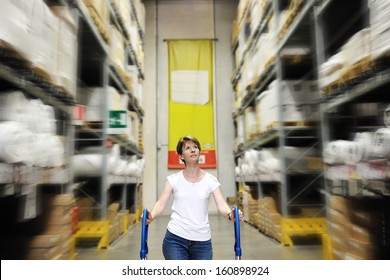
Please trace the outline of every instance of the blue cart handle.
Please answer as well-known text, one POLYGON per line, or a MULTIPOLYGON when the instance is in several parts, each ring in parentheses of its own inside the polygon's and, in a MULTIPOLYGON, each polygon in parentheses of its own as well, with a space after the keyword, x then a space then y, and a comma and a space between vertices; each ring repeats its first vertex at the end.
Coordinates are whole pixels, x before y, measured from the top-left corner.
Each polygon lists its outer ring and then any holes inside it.
POLYGON ((148 215, 148 210, 145 208, 143 212, 142 220, 141 239, 141 243, 140 256, 141 260, 145 260, 147 259, 148 249, 147 238, 148 240, 148 227, 147 223, 148 215))
POLYGON ((235 240, 234 251, 235 249, 235 259, 237 260, 241 260, 242 253, 240 241, 240 222, 239 209, 240 208, 236 207, 234 209, 234 218, 235 216, 234 222, 235 240))

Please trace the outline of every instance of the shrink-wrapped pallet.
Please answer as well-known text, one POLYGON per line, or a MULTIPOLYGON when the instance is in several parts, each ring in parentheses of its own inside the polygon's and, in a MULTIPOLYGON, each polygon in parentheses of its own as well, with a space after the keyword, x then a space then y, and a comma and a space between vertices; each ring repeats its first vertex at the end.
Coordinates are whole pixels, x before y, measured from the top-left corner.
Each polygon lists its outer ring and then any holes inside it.
POLYGON ((342 74, 342 70, 344 67, 344 62, 342 58, 342 54, 343 53, 339 52, 332 56, 326 61, 322 64, 320 65, 319 72, 319 87, 322 91, 323 90, 327 87, 335 83, 341 78, 342 74))
POLYGON ((6 92, 2 92, 0 95, 0 121, 9 121, 24 122, 26 118, 26 108, 28 107, 29 101, 22 92, 18 91, 10 91, 6 92))
POLYGON ((111 87, 106 88, 98 87, 94 87, 92 88, 86 88, 78 95, 78 100, 81 104, 86 106, 85 113, 85 121, 103 121, 102 117, 102 112, 103 106, 107 106, 108 110, 125 110, 128 108, 121 108, 121 98, 119 92, 115 88, 111 87))
POLYGON ((33 165, 33 159, 31 154, 32 146, 35 142, 35 135, 24 125, 18 122, 0 122, 0 162, 11 163, 23 163, 27 165, 33 165))
POLYGON ((355 33, 348 41, 348 42, 343 45, 341 53, 342 54, 343 64, 346 68, 366 59, 371 59, 371 28, 365 28, 355 33))
POLYGON ((369 0, 370 18, 371 31, 372 47, 372 55, 373 59, 377 59, 388 55, 390 51, 390 22, 388 19, 390 15, 390 2, 386 1, 369 0))
POLYGON ((114 25, 110 25, 110 33, 111 37, 109 48, 109 57, 112 64, 122 70, 124 69, 125 63, 125 51, 124 38, 121 32, 114 25))
POLYGON ((388 158, 390 155, 390 128, 381 128, 377 130, 376 129, 374 136, 374 144, 373 151, 375 156, 383 158, 388 158))
POLYGON ((77 47, 78 43, 77 34, 77 26, 67 8, 55 6, 56 7, 51 7, 52 12, 58 17, 58 32, 57 51, 56 70, 53 74, 53 82, 72 96, 75 97, 77 93, 77 63, 78 51, 77 47))
POLYGON ((20 1, 22 0, 16 1, 6 0, 2 2, 2 7, 0 10, 0 40, 4 41, 10 45, 15 49, 26 59, 31 49, 33 37, 32 37, 30 28, 31 24, 31 18, 29 15, 33 9, 34 3, 35 1, 28 0, 20 1))

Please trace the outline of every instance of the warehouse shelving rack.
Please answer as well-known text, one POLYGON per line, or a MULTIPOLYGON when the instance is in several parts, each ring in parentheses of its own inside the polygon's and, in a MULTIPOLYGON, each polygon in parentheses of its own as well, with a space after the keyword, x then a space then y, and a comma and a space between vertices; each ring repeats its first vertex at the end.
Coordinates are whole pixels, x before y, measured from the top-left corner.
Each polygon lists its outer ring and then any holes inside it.
MULTIPOLYGON (((15 52, 7 46, 7 47, 2 46, 0 52, 0 78, 3 89, 19 89, 29 98, 41 100, 43 103, 51 106, 55 109, 57 118, 60 122, 60 135, 64 135, 67 140, 71 133, 69 124, 71 120, 71 113, 70 106, 76 102, 64 92, 59 89, 44 77, 32 70, 26 62, 15 52)), ((10 164, 2 163, 2 176, 0 184, 9 184, 11 185, 2 186, 2 191, 3 195, 12 194, 10 195, 21 194, 24 185, 35 185, 52 184, 61 186, 60 193, 67 193, 69 190, 69 182, 66 175, 69 171, 69 167, 68 163, 62 170, 56 169, 56 170, 18 164, 10 164), (62 180, 46 180, 47 177, 53 178, 52 172, 63 172, 62 180), (8 190, 3 189, 4 187, 8 190)), ((68 142, 66 140, 66 155, 70 153, 68 142)))
MULTIPOLYGON (((108 57, 109 47, 108 43, 109 35, 102 27, 96 24, 82 1, 73 1, 73 6, 79 16, 79 87, 91 86, 103 88, 101 98, 104 104, 100 107, 102 123, 87 123, 75 131, 75 152, 77 153, 80 148, 88 146, 98 147, 103 155, 102 171, 97 174, 75 176, 74 183, 79 186, 77 190, 80 195, 91 199, 95 205, 93 209, 98 212, 97 222, 86 223, 84 228, 80 230, 80 237, 89 237, 94 236, 100 238, 99 248, 108 248, 107 227, 99 222, 107 220, 109 202, 119 202, 123 212, 131 207, 137 208, 143 201, 138 201, 136 193, 142 185, 142 178, 137 178, 108 174, 108 162, 107 145, 119 144, 121 158, 135 155, 138 159, 143 157, 143 147, 118 134, 108 134, 108 118, 107 95, 109 86, 116 88, 119 93, 127 95, 129 100, 128 110, 136 112, 141 128, 144 112, 134 94, 128 87, 121 74, 115 66, 111 64, 108 57)), ((139 61, 134 50, 129 41, 129 35, 124 27, 124 24, 117 11, 113 1, 107 1, 110 20, 121 32, 125 38, 126 52, 129 63, 136 66, 138 70, 138 78, 143 79, 144 75, 139 61)), ((134 8, 133 0, 130 7, 134 8)), ((142 135, 138 140, 142 141, 142 135)), ((128 225, 124 225, 125 231, 128 225)), ((125 224, 128 223, 125 217, 125 224)), ((132 10, 133 14, 137 12, 132 10)))
MULTIPOLYGON (((289 79, 316 80, 316 76, 314 70, 314 56, 313 31, 311 27, 313 20, 313 13, 314 1, 294 1, 300 7, 289 26, 280 28, 283 35, 278 34, 277 38, 276 67, 276 77, 277 81, 276 86, 280 105, 284 102, 280 87, 282 80, 289 79), (284 63, 282 52, 285 47, 292 46, 301 46, 307 46, 310 50, 310 54, 299 59, 297 63, 293 60, 291 65, 284 63)), ((294 188, 293 184, 288 182, 289 178, 288 166, 282 151, 280 160, 282 164, 281 170, 285 170, 281 177, 281 212, 283 216, 295 215, 290 209, 296 199, 299 201, 299 196, 308 192, 313 192, 315 197, 313 202, 309 199, 309 206, 316 207, 323 207, 323 199, 320 190, 321 186, 322 172, 317 170, 302 170, 301 172, 304 176, 304 182, 298 190, 294 191, 295 194, 289 192, 294 188)), ((287 145, 291 135, 294 136, 295 130, 300 130, 300 134, 294 137, 297 146, 309 147, 311 149, 320 148, 320 137, 318 127, 315 123, 306 123, 304 128, 294 127, 292 130, 284 125, 285 116, 282 108, 279 108, 279 119, 281 123, 279 130, 278 146, 283 149, 287 145)), ((282 1, 273 1, 275 11, 279 11, 285 8, 286 3, 282 1)), ((280 12, 276 13, 276 21, 278 25, 281 21, 278 18, 280 12)))
MULTIPOLYGON (((338 84, 322 94, 321 99, 322 139, 324 145, 335 140, 352 140, 354 133, 367 132, 373 133, 376 129, 384 127, 383 112, 390 100, 387 93, 390 88, 390 67, 388 54, 370 61, 365 68, 357 73, 353 79, 344 81, 340 80, 338 84), (378 110, 373 114, 366 114, 356 109, 357 106, 369 103, 374 104, 378 110)), ((373 158, 356 163, 329 165, 325 165, 325 187, 327 195, 327 211, 330 218, 329 223, 331 229, 333 228, 334 210, 331 204, 331 199, 343 199, 359 208, 351 211, 359 211, 363 209, 369 213, 374 212, 379 224, 372 223, 374 229, 370 235, 375 235, 374 240, 376 248, 376 255, 368 255, 369 250, 362 252, 367 258, 384 259, 389 259, 389 232, 390 228, 389 193, 389 178, 385 170, 389 163, 389 159, 384 158, 378 159, 373 158), (330 175, 331 170, 342 170, 338 176, 330 175)), ((352 35, 361 30, 370 26, 370 8, 367 1, 334 1, 328 0, 321 3, 315 10, 315 23, 318 66, 322 64, 339 50, 352 35)), ((337 258, 346 258, 345 253, 340 253, 339 243, 335 241, 333 255, 337 258)), ((336 239, 340 237, 335 230, 329 233, 336 239)), ((358 224, 353 227, 362 227, 358 224)), ((365 240, 368 244, 372 241, 365 240)), ((360 243, 362 247, 366 243, 360 243)))
MULTIPOLYGON (((250 139, 246 139, 235 151, 236 160, 243 156, 245 152, 251 149, 259 150, 271 147, 280 147, 280 154, 281 172, 269 176, 262 174, 248 178, 242 177, 238 179, 240 183, 257 186, 260 197, 270 195, 270 191, 277 193, 280 215, 281 213, 282 232, 279 240, 285 245, 294 245, 290 236, 299 235, 319 235, 323 237, 324 249, 328 249, 328 241, 323 218, 314 217, 310 220, 297 218, 297 211, 302 207, 314 207, 319 209, 318 214, 325 206, 325 199, 323 193, 323 174, 321 162, 316 161, 314 169, 303 170, 294 168, 294 162, 287 163, 283 150, 285 146, 305 147, 311 149, 321 149, 321 132, 316 121, 302 124, 299 122, 291 124, 285 121, 281 105, 278 112, 278 122, 268 127, 267 131, 263 131, 258 135, 253 135, 250 139)), ((292 13, 294 17, 290 19, 289 24, 279 28, 280 32, 275 35, 276 52, 275 57, 270 58, 267 69, 248 87, 246 95, 233 113, 233 121, 237 121, 237 116, 243 115, 246 108, 255 105, 255 100, 267 87, 271 82, 276 80, 276 91, 278 95, 278 103, 282 104, 282 97, 280 89, 281 82, 286 79, 293 79, 316 80, 315 57, 316 52, 312 25, 314 18, 314 6, 316 1, 295 1, 297 10, 292 13), (310 49, 311 53, 307 55, 290 57, 283 54, 285 47, 303 45, 310 49)), ((289 1, 268 1, 269 7, 264 14, 264 19, 260 21, 259 28, 252 33, 254 37, 267 30, 267 24, 272 15, 278 24, 281 10, 288 8, 289 1)), ((241 76, 243 61, 236 68, 231 79, 234 88, 241 76)), ((253 47, 252 42, 256 41, 256 38, 249 37, 243 60, 248 59, 248 49, 253 47)), ((232 51, 235 52, 236 47, 233 41, 232 51)))
MULTIPOLYGON (((37 99, 46 105, 50 105, 54 110, 56 122, 56 134, 64 138, 65 161, 63 166, 52 168, 33 166, 28 166, 22 163, 0 163, 0 194, 2 209, 6 216, 3 220, 2 235, 1 239, 5 236, 7 244, 2 240, 2 257, 10 259, 25 258, 25 254, 30 244, 25 242, 45 230, 47 214, 45 195, 57 195, 68 194, 72 192, 72 183, 70 176, 72 167, 68 157, 73 153, 72 140, 74 133, 74 128, 71 124, 73 115, 72 106, 76 104, 74 97, 64 89, 53 83, 49 77, 51 73, 46 73, 44 69, 37 69, 16 50, 6 42, 2 41, 0 45, 0 84, 1 90, 19 90, 29 99, 37 99), (4 249, 4 244, 8 249, 4 249)), ((54 1, 45 1, 48 6, 65 6, 66 2, 58 0, 54 1)), ((73 252, 71 247, 68 258, 73 258, 73 252)))
MULTIPOLYGON (((261 174, 246 176, 238 176, 237 181, 256 188, 260 197, 267 196, 271 184, 278 187, 279 210, 282 215, 282 231, 281 244, 293 245, 290 236, 313 233, 323 236, 324 258, 353 258, 353 255, 336 251, 352 242, 352 247, 361 249, 365 246, 377 246, 375 258, 388 259, 389 230, 390 218, 389 199, 388 158, 374 158, 356 163, 336 165, 322 164, 318 172, 312 172, 313 178, 304 170, 298 170, 310 180, 302 184, 305 186, 292 194, 295 187, 289 180, 291 173, 282 151, 280 158, 282 173, 267 175, 261 174), (375 226, 374 236, 375 244, 368 240, 356 242, 350 237, 341 244, 335 242, 334 208, 334 197, 352 204, 358 212, 363 209, 376 217, 371 220, 375 226), (307 191, 313 191, 318 196, 317 205, 325 209, 326 219, 308 221, 294 217, 294 201, 307 191)), ((317 103, 320 109, 319 126, 297 127, 290 127, 283 122, 284 118, 283 111, 279 109, 279 117, 280 123, 264 132, 248 137, 235 148, 234 154, 238 164, 248 150, 272 147, 300 146, 317 148, 321 152, 331 140, 350 140, 355 133, 364 132, 373 132, 377 129, 384 127, 383 112, 389 104, 388 92, 390 88, 389 65, 390 67, 388 52, 378 58, 350 68, 352 72, 332 86, 318 92, 317 103), (368 115, 356 108, 367 103, 376 105, 377 111, 368 115)), ((336 54, 351 37, 359 31, 370 26, 369 1, 336 1, 332 0, 316 1, 293 1, 300 11, 293 13, 293 19, 288 19, 275 38, 276 46, 276 57, 270 60, 269 67, 246 89, 246 93, 233 113, 233 120, 238 131, 238 121, 245 113, 246 108, 255 106, 255 100, 264 91, 271 81, 276 80, 276 92, 280 93, 280 85, 283 80, 293 77, 317 81, 320 74, 320 65, 336 54), (304 58, 289 60, 283 56, 283 49, 298 42, 310 48, 310 55, 304 58)), ((272 4, 272 17, 276 17, 276 22, 280 24, 281 11, 289 5, 289 1, 274 0, 267 2, 272 4)), ((244 61, 237 62, 236 68, 231 79, 235 88, 243 75, 244 61)), ((243 53, 243 60, 250 59, 250 50, 253 46, 253 34, 258 34, 259 29, 247 37, 247 48, 243 53)), ((359 223, 350 228, 365 230, 359 223)), ((238 43, 232 42, 232 52, 236 51, 238 43)), ((244 17, 251 12, 247 7, 244 17)), ((278 94, 280 105, 283 97, 278 94)), ((346 228, 342 232, 347 233, 350 229, 346 228)), ((267 30, 262 25, 261 30, 267 30)), ((346 222, 350 217, 344 217, 346 222)))

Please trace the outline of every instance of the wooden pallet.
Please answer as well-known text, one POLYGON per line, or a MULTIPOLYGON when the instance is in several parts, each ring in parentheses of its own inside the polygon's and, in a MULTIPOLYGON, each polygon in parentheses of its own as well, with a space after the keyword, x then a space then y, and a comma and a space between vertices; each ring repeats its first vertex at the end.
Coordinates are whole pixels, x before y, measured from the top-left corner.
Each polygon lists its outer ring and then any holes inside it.
POLYGON ((5 41, 0 39, 0 52, 2 60, 5 59, 13 60, 22 66, 29 68, 31 67, 31 62, 26 59, 14 46, 5 41))
POLYGON ((280 42, 283 38, 284 36, 287 32, 289 28, 294 20, 296 16, 296 14, 295 12, 291 12, 286 19, 286 20, 283 25, 280 32, 279 33, 277 37, 277 41, 280 42))
POLYGON ((98 129, 102 129, 103 127, 103 122, 101 121, 86 121, 81 127, 80 125, 80 129, 83 130, 98 129))
POLYGON ((298 12, 302 10, 303 6, 306 4, 307 0, 295 0, 294 3, 294 9, 298 11, 298 12))
POLYGON ((321 89, 321 97, 325 97, 329 95, 334 92, 335 92, 340 88, 340 84, 339 81, 336 81, 332 83, 321 89))
POLYGON ((130 76, 126 73, 124 69, 114 63, 111 62, 111 66, 119 79, 120 79, 122 83, 130 93, 134 94, 135 90, 133 86, 133 82, 130 76))
POLYGON ((268 227, 263 225, 258 225, 252 224, 247 221, 247 223, 255 228, 260 232, 265 235, 269 238, 274 240, 279 243, 283 243, 282 242, 281 232, 280 234, 274 234, 274 233, 270 231, 268 227))
POLYGON ((56 84, 53 84, 53 86, 67 98, 72 99, 70 100, 75 100, 75 96, 68 91, 64 86, 56 84))
POLYGON ((274 129, 279 128, 283 125, 285 127, 312 127, 318 125, 318 122, 316 121, 285 121, 281 122, 277 121, 275 121, 273 122, 267 126, 267 129, 270 130, 274 129))
POLYGON ((306 0, 298 0, 291 2, 292 4, 290 8, 291 9, 290 12, 277 37, 277 41, 279 42, 281 41, 296 18, 301 11, 306 2, 306 0))
POLYGON ((53 85, 54 88, 54 85, 52 81, 51 75, 44 70, 43 68, 36 66, 31 66, 31 70, 37 75, 43 79, 45 81, 53 85))
POLYGON ((247 140, 252 141, 256 139, 261 136, 261 133, 259 132, 255 132, 257 133, 253 133, 249 135, 249 139, 247 140))
MULTIPOLYGON (((263 68, 267 69, 271 69, 269 68, 274 64, 276 60, 276 56, 272 56, 265 64, 265 67, 263 68)), ((266 72, 268 70, 264 71, 266 72)))
POLYGON ((94 8, 95 7, 89 6, 87 6, 88 11, 91 17, 103 39, 108 43, 110 42, 110 37, 109 33, 106 28, 102 20, 94 8))
POLYGON ((362 60, 358 62, 346 69, 342 75, 340 82, 340 84, 347 84, 348 82, 361 76, 368 71, 372 69, 373 64, 372 60, 367 58, 362 60))
POLYGON ((298 64, 304 62, 302 61, 307 61, 312 57, 309 55, 284 55, 286 56, 282 56, 281 59, 286 62, 293 64, 298 64))
POLYGON ((274 63, 276 59, 276 57, 274 56, 269 59, 265 65, 264 69, 265 69, 249 86, 248 84, 247 90, 250 91, 251 91, 257 88, 260 84, 267 76, 270 71, 272 66, 274 63))
POLYGON ((338 92, 342 90, 346 87, 350 86, 359 79, 365 79, 367 75, 377 67, 380 64, 368 58, 362 60, 346 69, 344 71, 340 79, 325 87, 321 89, 321 97, 325 97, 333 94, 338 92))
POLYGON ((72 104, 74 103, 74 99, 73 95, 69 94, 65 89, 54 84, 53 80, 50 74, 42 68, 34 65, 29 61, 22 55, 11 45, 4 40, 0 40, 0 57, 1 63, 9 67, 13 70, 15 74, 25 78, 28 81, 32 83, 36 86, 41 88, 49 94, 54 97, 64 102, 72 104))

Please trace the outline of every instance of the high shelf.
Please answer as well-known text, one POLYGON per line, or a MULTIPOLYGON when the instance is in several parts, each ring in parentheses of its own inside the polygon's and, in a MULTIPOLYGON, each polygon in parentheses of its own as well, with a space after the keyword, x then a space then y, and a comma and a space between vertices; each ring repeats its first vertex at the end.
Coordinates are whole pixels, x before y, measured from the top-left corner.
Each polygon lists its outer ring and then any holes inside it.
POLYGON ((142 108, 144 10, 141 1, 71 0, 33 0, 29 1, 4 1, 0 15, 0 132, 0 194, 3 229, 0 235, 0 250, 4 259, 73 259, 76 244, 86 238, 99 238, 98 248, 107 248, 111 242, 136 221, 136 215, 142 207, 143 142, 142 131, 144 112, 142 108))
POLYGON ((139 20, 142 16, 138 14, 135 1, 74 1, 73 5, 78 12, 79 18, 79 68, 78 77, 79 85, 78 103, 85 107, 85 121, 77 127, 75 134, 74 180, 80 212, 81 228, 75 235, 78 241, 86 237, 100 237, 98 248, 105 248, 135 221, 137 214, 142 207, 141 195, 142 191, 143 150, 142 127, 144 112, 141 105, 142 100, 143 62, 143 31, 139 20))
POLYGON ((233 41, 233 49, 236 60, 236 69, 231 80, 236 90, 236 102, 233 117, 237 130, 237 140, 235 150, 238 177, 244 208, 248 213, 248 222, 257 226, 260 230, 287 245, 293 245, 291 237, 295 235, 324 234, 323 208, 325 203, 323 192, 323 177, 322 162, 320 158, 321 140, 319 121, 318 97, 313 22, 313 13, 314 1, 240 1, 239 13, 241 8, 243 17, 237 19, 238 31, 237 37, 233 41))
POLYGON ((332 239, 334 259, 389 259, 389 178, 388 174, 389 154, 384 147, 390 143, 387 137, 389 123, 386 120, 385 110, 389 110, 390 100, 387 93, 390 89, 389 62, 389 24, 383 20, 383 13, 389 12, 390 6, 387 1, 346 1, 342 4, 338 1, 324 1, 315 10, 315 22, 319 72, 321 83, 321 108, 326 185, 328 226, 332 239))
POLYGON ((1 146, 0 165, 0 201, 3 225, 0 237, 0 250, 4 259, 65 259, 72 258, 73 250, 71 234, 72 230, 71 215, 72 207, 70 174, 71 170, 69 159, 73 152, 72 143, 74 132, 72 124, 72 107, 76 104, 75 93, 72 89, 71 83, 67 83, 65 77, 70 77, 71 69, 59 62, 68 55, 73 55, 71 47, 65 50, 57 47, 57 43, 69 38, 72 28, 68 20, 64 1, 29 1, 25 3, 16 3, 12 1, 4 1, 1 15, 0 40, 0 105, 1 146), (65 33, 58 34, 60 29, 65 33), (60 5, 60 9, 53 7, 60 5))
POLYGON ((231 80, 237 96, 232 114, 236 129, 235 157, 239 199, 245 211, 250 212, 246 220, 285 245, 293 245, 295 235, 320 235, 324 246, 324 258, 343 259, 357 259, 388 258, 389 220, 388 198, 389 192, 388 167, 388 125, 389 98, 386 93, 389 88, 389 24, 382 19, 390 7, 386 1, 355 1, 266 0, 262 1, 240 1, 233 31, 232 49, 236 65, 231 80), (353 210, 367 218, 379 214, 371 224, 355 218, 353 210))

